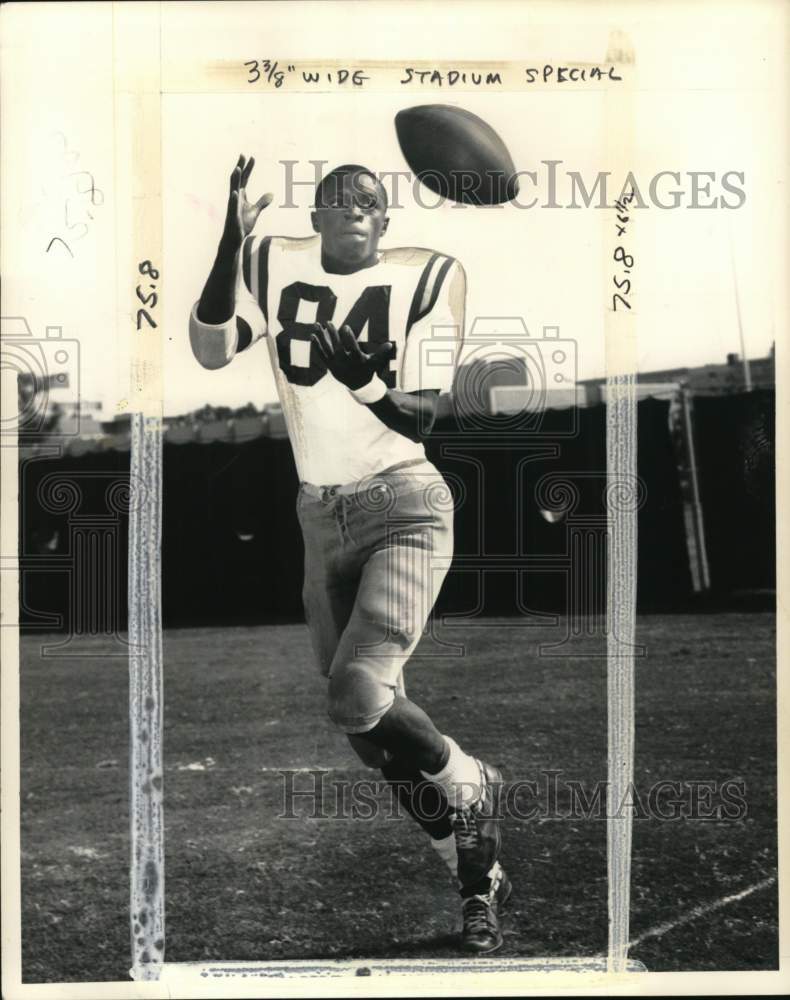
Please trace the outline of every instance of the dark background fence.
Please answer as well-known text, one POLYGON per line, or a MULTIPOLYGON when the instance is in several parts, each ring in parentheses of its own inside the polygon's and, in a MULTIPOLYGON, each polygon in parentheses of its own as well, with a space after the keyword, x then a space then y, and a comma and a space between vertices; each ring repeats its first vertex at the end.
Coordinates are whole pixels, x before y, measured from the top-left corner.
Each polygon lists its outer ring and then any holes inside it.
POLYGON ((696 435, 700 469, 700 487, 711 576, 716 591, 722 593, 775 588, 776 523, 775 510, 775 453, 774 392, 758 390, 747 394, 719 397, 699 397, 694 401, 696 435))
MULTIPOLYGON (((508 615, 534 612, 589 614, 603 611, 605 592, 605 406, 577 409, 578 433, 567 438, 568 412, 546 412, 539 435, 515 435, 506 419, 499 434, 489 418, 485 435, 461 434, 447 425, 428 442, 428 454, 450 482, 457 499, 454 564, 439 599, 439 609, 463 615, 508 615), (541 512, 559 497, 571 500, 562 515, 551 519, 541 512)), ((294 505, 298 482, 288 440, 263 437, 245 443, 167 444, 164 451, 163 612, 165 626, 249 623, 300 619, 303 551, 294 505)), ((129 452, 99 451, 77 456, 26 455, 21 462, 21 610, 23 627, 31 629, 110 633, 125 629, 129 452)), ((775 548, 773 392, 758 391, 735 396, 695 399, 695 436, 711 583, 710 600, 725 602, 741 591, 769 591, 774 587, 775 548)), ((669 403, 649 398, 638 406, 638 474, 644 489, 638 516, 639 542, 638 603, 640 611, 698 608, 701 598, 692 591, 677 463, 669 426, 669 403)))

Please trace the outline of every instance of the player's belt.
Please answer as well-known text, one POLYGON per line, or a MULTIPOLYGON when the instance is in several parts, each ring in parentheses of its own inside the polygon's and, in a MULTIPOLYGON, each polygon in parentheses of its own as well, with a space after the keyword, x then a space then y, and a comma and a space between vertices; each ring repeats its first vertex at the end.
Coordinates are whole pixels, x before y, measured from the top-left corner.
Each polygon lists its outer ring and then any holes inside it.
POLYGON ((356 482, 341 485, 321 486, 306 482, 300 484, 302 492, 311 497, 327 502, 336 496, 345 496, 354 495, 364 490, 374 488, 378 481, 405 468, 428 463, 427 459, 422 458, 404 461, 356 482))
POLYGON ((338 495, 352 495, 358 491, 359 487, 358 483, 353 483, 344 485, 328 486, 317 486, 313 484, 302 482, 300 487, 304 493, 312 498, 319 499, 325 502, 338 495))

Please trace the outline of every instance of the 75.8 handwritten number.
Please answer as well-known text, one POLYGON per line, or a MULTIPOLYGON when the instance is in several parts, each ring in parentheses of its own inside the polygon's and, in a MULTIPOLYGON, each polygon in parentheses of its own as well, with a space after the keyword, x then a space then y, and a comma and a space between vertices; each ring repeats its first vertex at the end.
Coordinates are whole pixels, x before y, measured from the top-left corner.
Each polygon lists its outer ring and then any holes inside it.
MULTIPOLYGON (((140 284, 137 285, 136 292, 137 296, 144 305, 152 310, 156 307, 158 299, 155 282, 159 277, 159 271, 152 264, 151 260, 145 260, 138 265, 138 269, 140 274, 151 277, 154 280, 148 283, 151 290, 148 295, 143 295, 140 284)), ((147 321, 152 329, 158 326, 145 307, 137 310, 137 331, 141 329, 143 318, 147 321)))
MULTIPOLYGON (((617 306, 618 300, 626 308, 630 310, 631 306, 627 298, 631 292, 631 279, 625 277, 618 279, 617 275, 613 275, 613 281, 618 290, 612 297, 613 311, 617 312, 617 306)), ((626 252, 622 246, 617 246, 614 252, 613 258, 617 263, 622 264, 624 270, 624 274, 629 274, 634 264, 634 257, 626 252)))

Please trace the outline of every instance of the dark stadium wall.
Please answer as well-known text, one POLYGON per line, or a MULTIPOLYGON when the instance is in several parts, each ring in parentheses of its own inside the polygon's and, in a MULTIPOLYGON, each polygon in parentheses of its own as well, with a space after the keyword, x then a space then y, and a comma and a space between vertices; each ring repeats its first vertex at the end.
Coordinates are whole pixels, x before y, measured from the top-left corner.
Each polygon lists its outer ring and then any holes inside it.
POLYGON ((700 467, 700 486, 712 586, 718 594, 775 589, 776 521, 775 490, 775 394, 773 390, 757 390, 733 396, 694 398, 694 424, 700 467))
MULTIPOLYGON (((567 437, 567 412, 546 412, 539 434, 518 435, 503 422, 502 432, 477 436, 446 427, 428 442, 428 454, 447 478, 456 497, 455 558, 438 603, 439 611, 461 616, 489 615, 602 613, 605 596, 605 407, 598 406, 576 410, 578 433, 567 437), (546 505, 564 506, 564 513, 545 515, 546 505)), ((294 504, 298 482, 288 441, 261 437, 244 443, 168 444, 164 448, 163 617, 166 627, 300 620, 303 550, 294 504)), ((28 631, 113 635, 125 629, 128 504, 124 499, 129 473, 129 452, 106 451, 62 458, 25 454, 20 463, 21 496, 30 498, 21 511, 21 621, 28 631)), ((737 588, 770 589, 774 586, 773 393, 695 400, 697 454, 713 593, 723 600, 737 588)), ((666 401, 644 400, 638 410, 638 470, 640 478, 638 604, 640 611, 692 608, 700 603, 692 592, 680 489, 666 401)))

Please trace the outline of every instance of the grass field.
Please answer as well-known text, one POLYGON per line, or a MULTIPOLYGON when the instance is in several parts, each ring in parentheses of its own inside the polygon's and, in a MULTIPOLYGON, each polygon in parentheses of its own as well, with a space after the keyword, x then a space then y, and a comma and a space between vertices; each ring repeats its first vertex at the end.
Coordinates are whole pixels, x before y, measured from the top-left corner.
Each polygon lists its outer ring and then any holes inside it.
MULTIPOLYGON (((304 625, 172 631, 165 635, 165 767, 167 960, 453 957, 457 952, 458 904, 448 876, 418 828, 407 818, 391 819, 385 807, 371 820, 308 818, 309 803, 296 802, 297 819, 283 819, 283 769, 326 769, 325 813, 335 810, 331 781, 370 777, 325 717, 323 683, 314 672, 304 625)), ((656 781, 742 781, 746 811, 740 818, 634 819, 631 953, 652 971, 771 969, 777 965, 774 616, 754 613, 640 618, 637 633, 648 654, 637 662, 636 790, 644 797, 656 781)), ((25 981, 127 980, 129 964, 127 663, 123 658, 41 659, 41 636, 23 639, 21 672, 22 776, 23 977, 25 981)), ((606 777, 606 662, 592 654, 578 658, 539 658, 537 644, 558 638, 550 627, 526 629, 513 619, 444 631, 443 638, 466 645, 464 657, 417 659, 406 669, 409 693, 466 748, 503 768, 509 783, 560 771, 559 781, 582 781, 588 789, 606 777)), ((607 948, 605 821, 571 816, 561 793, 557 814, 505 818, 503 859, 516 888, 505 926, 504 956, 596 955, 607 948)))

